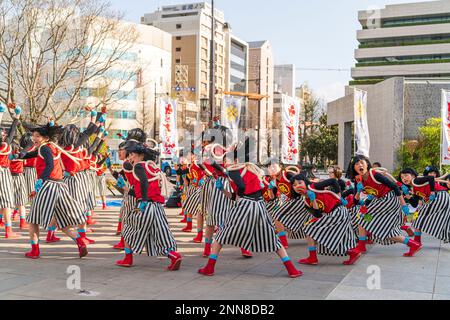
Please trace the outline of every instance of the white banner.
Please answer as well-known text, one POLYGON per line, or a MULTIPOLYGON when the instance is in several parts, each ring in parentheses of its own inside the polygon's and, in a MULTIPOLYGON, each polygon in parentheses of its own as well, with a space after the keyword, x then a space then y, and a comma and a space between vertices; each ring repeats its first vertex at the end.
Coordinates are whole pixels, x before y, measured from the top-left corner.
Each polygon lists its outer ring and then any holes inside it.
POLYGON ((300 107, 300 103, 298 99, 290 97, 286 95, 282 95, 282 148, 281 160, 283 164, 288 164, 297 165, 299 161, 299 125, 300 107))
POLYGON ((354 123, 355 139, 357 147, 357 150, 355 150, 355 155, 363 155, 369 158, 370 148, 370 138, 368 125, 367 114, 367 92, 355 88, 354 99, 354 123))
POLYGON ((161 151, 161 157, 168 157, 170 158, 177 155, 178 143, 177 120, 177 105, 176 100, 166 99, 160 99, 160 129, 161 151))
POLYGON ((441 165, 450 165, 450 91, 442 90, 442 132, 441 155, 441 165))
POLYGON ((224 96, 222 102, 222 107, 221 124, 231 130, 233 134, 233 143, 238 142, 238 134, 242 104, 243 99, 230 96, 224 96))

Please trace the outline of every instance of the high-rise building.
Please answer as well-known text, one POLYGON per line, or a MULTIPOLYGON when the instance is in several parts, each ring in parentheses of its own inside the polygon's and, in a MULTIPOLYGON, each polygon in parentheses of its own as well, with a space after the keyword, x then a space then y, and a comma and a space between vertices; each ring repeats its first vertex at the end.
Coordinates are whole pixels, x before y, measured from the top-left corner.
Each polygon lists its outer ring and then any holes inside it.
POLYGON ((274 76, 274 59, 271 44, 267 41, 249 42, 249 92, 262 95, 261 100, 250 100, 248 107, 249 120, 248 120, 249 128, 258 130, 260 144, 258 149, 261 156, 267 154, 268 150, 267 141, 268 129, 272 129, 273 110, 274 76))
MULTIPOLYGON (((189 101, 194 102, 186 113, 187 118, 195 119, 200 115, 208 116, 210 89, 210 67, 212 8, 207 2, 164 6, 159 10, 145 15, 141 18, 141 23, 154 26, 172 34, 172 95, 182 101, 189 101), (204 111, 199 109, 201 105, 206 107, 204 111)), ((214 13, 216 22, 215 29, 215 60, 216 66, 215 75, 217 94, 228 90, 227 68, 228 59, 227 43, 229 28, 222 11, 215 9, 214 13)), ((220 96, 216 94, 216 107, 220 105, 220 96)), ((219 107, 215 108, 216 115, 219 107)))
POLYGON ((295 65, 291 64, 286 65, 275 65, 274 70, 274 91, 280 93, 293 97, 295 96, 295 65))
POLYGON ((228 35, 227 48, 229 58, 226 78, 228 82, 229 89, 228 93, 239 97, 239 96, 243 97, 243 104, 241 110, 241 114, 240 127, 244 129, 247 125, 248 113, 248 99, 246 98, 249 88, 248 76, 249 72, 249 47, 248 43, 238 38, 230 32, 228 35))
POLYGON ((354 85, 374 84, 389 78, 398 76, 421 77, 450 77, 450 1, 429 1, 417 3, 409 3, 394 5, 389 5, 378 11, 359 11, 359 19, 362 29, 357 32, 357 38, 359 45, 355 52, 356 65, 352 70, 353 81, 349 84, 354 85))

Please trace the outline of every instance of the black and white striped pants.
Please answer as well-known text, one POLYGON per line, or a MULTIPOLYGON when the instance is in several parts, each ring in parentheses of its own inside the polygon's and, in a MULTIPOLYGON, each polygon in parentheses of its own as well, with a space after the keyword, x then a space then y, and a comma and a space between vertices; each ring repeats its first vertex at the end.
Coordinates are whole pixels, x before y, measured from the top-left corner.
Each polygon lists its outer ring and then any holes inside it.
POLYGON ((174 237, 171 231, 162 205, 158 203, 149 203, 145 211, 143 212, 136 210, 131 213, 127 220, 122 233, 125 241, 136 254, 141 254, 145 248, 148 256, 165 256, 172 250, 176 251, 177 245, 174 237))
POLYGON ((255 200, 244 198, 239 198, 235 206, 229 212, 223 226, 219 231, 216 237, 216 241, 221 245, 230 245, 246 249, 252 252, 275 252, 281 248, 281 243, 275 233, 275 227, 271 217, 267 211, 266 206, 263 200, 255 200))
POLYGON ((59 228, 64 228, 73 226, 77 226, 86 222, 86 218, 80 205, 70 194, 67 185, 62 181, 56 181, 46 180, 37 194, 35 199, 33 200, 30 212, 27 218, 27 223, 36 224, 46 229, 50 226, 52 218, 55 218, 59 228))
POLYGON ((304 239, 306 235, 304 231, 304 226, 306 222, 310 220, 311 216, 307 208, 303 196, 298 198, 292 199, 284 202, 274 216, 275 220, 279 221, 291 234, 295 234, 295 239, 304 239))
POLYGON ((28 202, 29 196, 27 193, 26 185, 26 181, 23 173, 19 173, 21 174, 14 175, 12 176, 14 189, 14 200, 15 206, 25 206, 28 202))
POLYGON ((401 210, 401 206, 398 198, 393 191, 381 198, 375 198, 367 207, 368 212, 365 219, 361 215, 358 219, 358 224, 362 226, 366 231, 370 232, 373 236, 374 241, 383 245, 391 245, 397 243, 389 239, 403 235, 402 234, 401 227, 403 223, 403 214, 401 210), (367 220, 368 214, 372 217, 371 221, 367 220))
POLYGON ((87 184, 86 180, 83 175, 81 171, 75 174, 75 175, 67 177, 64 177, 64 181, 68 188, 70 194, 80 205, 84 213, 88 212, 87 211, 86 195, 87 193, 86 191, 88 187, 87 184))
MULTIPOLYGON (((208 205, 206 209, 206 215, 207 213, 206 222, 206 226, 221 226, 225 221, 230 209, 234 206, 234 202, 225 195, 223 191, 218 190, 215 185, 217 180, 213 180, 213 183, 209 184, 210 189, 208 193, 209 197, 208 205)), ((218 180, 221 180, 223 184, 226 191, 233 192, 228 179, 219 176, 218 180)))
POLYGON ((183 209, 186 214, 189 214, 195 217, 200 213, 201 208, 201 188, 199 187, 195 187, 191 186, 190 188, 189 186, 189 191, 186 196, 186 199, 183 206, 183 209))
MULTIPOLYGON (((351 218, 347 208, 343 206, 339 206, 329 214, 326 214, 315 222, 309 223, 304 228, 306 235, 310 237, 317 242, 317 251, 319 254, 333 256, 346 256, 348 251, 356 247, 357 243, 357 238, 352 227, 351 218)), ((313 219, 311 214, 311 219, 313 219)))
POLYGON ((12 176, 10 171, 9 168, 0 167, 0 209, 9 208, 14 208, 15 206, 14 202, 13 189, 13 185, 12 176))
POLYGON ((129 218, 132 214, 137 205, 137 199, 133 196, 128 193, 127 192, 124 196, 122 205, 121 210, 122 218, 122 222, 123 226, 127 223, 128 223, 129 218))
POLYGON ((28 198, 29 198, 31 194, 35 191, 35 186, 37 179, 37 175, 36 168, 34 167, 24 167, 24 175, 26 183, 26 190, 28 198))
POLYGON ((418 209, 419 215, 417 220, 413 222, 413 227, 421 231, 447 243, 450 243, 450 194, 446 192, 437 192, 435 200, 427 203, 423 202, 422 206, 418 209))
POLYGON ((106 196, 107 192, 106 181, 106 177, 104 173, 103 175, 97 176, 96 174, 96 182, 97 186, 96 190, 97 192, 97 196, 101 197, 106 196))

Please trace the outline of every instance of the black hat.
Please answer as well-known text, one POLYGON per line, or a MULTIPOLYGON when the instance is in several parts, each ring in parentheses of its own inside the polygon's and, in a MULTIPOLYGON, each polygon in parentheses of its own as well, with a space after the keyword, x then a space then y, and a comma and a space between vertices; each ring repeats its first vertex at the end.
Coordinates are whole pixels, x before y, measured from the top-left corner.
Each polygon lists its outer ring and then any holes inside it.
POLYGON ((144 160, 147 161, 156 161, 157 157, 161 154, 157 151, 149 148, 143 144, 133 143, 134 144, 130 144, 124 149, 128 152, 126 153, 131 153, 144 154, 144 160))
POLYGON ((141 143, 145 143, 147 139, 147 135, 142 129, 136 128, 129 131, 128 130, 128 134, 126 140, 133 140, 137 141, 141 143))
POLYGON ((52 125, 49 123, 45 124, 47 125, 40 125, 42 126, 30 124, 23 124, 23 125, 28 131, 32 132, 36 132, 40 134, 42 136, 50 138, 52 140, 56 139, 63 131, 63 127, 61 126, 52 125))

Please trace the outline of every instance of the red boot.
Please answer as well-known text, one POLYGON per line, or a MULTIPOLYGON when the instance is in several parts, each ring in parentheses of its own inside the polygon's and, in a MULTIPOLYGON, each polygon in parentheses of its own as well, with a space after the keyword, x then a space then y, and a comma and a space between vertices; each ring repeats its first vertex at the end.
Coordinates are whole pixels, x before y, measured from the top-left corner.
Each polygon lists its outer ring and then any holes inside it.
POLYGON ((122 221, 119 221, 116 232, 116 235, 120 235, 122 231, 122 221))
POLYGON ((422 249, 423 245, 415 241, 411 240, 410 239, 407 245, 409 248, 410 246, 410 250, 409 252, 404 254, 403 256, 406 257, 412 257, 418 252, 422 249))
POLYGON ((32 244, 32 248, 30 252, 25 253, 25 257, 28 258, 32 259, 36 259, 40 258, 40 253, 39 244, 32 244))
POLYGON ((367 240, 359 240, 356 248, 354 248, 363 254, 367 253, 367 249, 366 246, 367 240))
POLYGON ((87 222, 86 220, 87 225, 95 225, 97 223, 94 219, 93 221, 92 215, 88 215, 90 216, 87 216, 87 222))
POLYGON ((27 230, 28 228, 28 224, 27 224, 25 219, 21 218, 20 221, 20 226, 19 226, 21 230, 27 230))
POLYGON ((318 261, 317 252, 318 251, 312 250, 310 251, 309 252, 309 256, 308 258, 299 260, 299 264, 312 265, 318 265, 318 261))
POLYGON ((401 230, 405 231, 408 235, 409 237, 413 237, 414 236, 414 232, 411 227, 405 225, 401 227, 401 230))
POLYGON ((2 218, 0 218, 0 228, 4 228, 5 226, 5 225, 2 218))
POLYGON ((184 215, 184 211, 181 211, 179 215, 179 216, 183 216, 184 215))
POLYGON ((56 237, 55 235, 55 231, 53 231, 49 230, 47 234, 46 243, 53 243, 58 242, 62 239, 56 237))
POLYGON ((119 243, 115 245, 114 246, 113 248, 117 250, 124 250, 125 248, 124 238, 122 236, 121 239, 119 243))
POLYGON ((203 253, 203 257, 206 258, 210 256, 211 252, 211 244, 209 243, 205 243, 204 251, 203 253))
POLYGON ((87 239, 86 232, 81 231, 83 232, 79 232, 77 233, 81 236, 80 237, 85 244, 85 245, 94 244, 95 242, 95 241, 88 238, 87 239))
POLYGON ((368 245, 372 245, 374 244, 373 237, 371 233, 368 233, 367 236, 367 243, 368 245))
POLYGON ((203 231, 199 231, 201 232, 198 232, 197 236, 193 239, 193 242, 198 243, 202 243, 203 239, 203 231))
POLYGON ((16 221, 16 217, 18 213, 17 209, 16 211, 15 209, 12 214, 12 221, 16 221))
POLYGON ((208 259, 207 265, 203 268, 198 270, 198 274, 199 273, 206 276, 213 276, 215 272, 215 267, 217 260, 212 259, 208 259))
POLYGON ((414 237, 414 241, 420 244, 422 244, 422 237, 421 233, 415 233, 414 237))
POLYGON ((107 209, 106 204, 107 203, 103 203, 102 205, 102 209, 105 210, 107 209))
POLYGON ((12 227, 8 226, 4 229, 6 230, 5 233, 5 238, 8 239, 16 239, 20 238, 20 235, 17 234, 12 231, 12 227))
POLYGON ((288 271, 289 277, 293 278, 297 278, 302 276, 304 274, 299 270, 297 270, 291 260, 290 260, 283 263, 284 264, 287 271, 288 271))
POLYGON ((253 256, 253 255, 250 251, 244 250, 246 249, 241 248, 241 253, 244 258, 252 258, 253 256))
POLYGON ((352 265, 356 263, 360 257, 361 257, 362 253, 356 249, 351 249, 353 250, 349 250, 348 253, 349 259, 342 264, 346 265, 352 265))
POLYGON ((81 258, 85 257, 88 253, 87 247, 83 240, 81 238, 77 238, 76 241, 77 246, 79 251, 79 257, 81 258))
POLYGON ((178 252, 172 251, 168 254, 168 256, 171 261, 170 265, 168 266, 168 270, 171 271, 176 271, 180 269, 181 264, 182 260, 182 257, 178 252))
POLYGON ((122 267, 128 267, 128 268, 133 266, 133 255, 131 252, 130 254, 126 254, 124 259, 116 262, 116 265, 122 267))
POLYGON ((182 229, 182 232, 188 233, 192 232, 192 221, 188 222, 187 221, 187 225, 186 227, 182 229))
POLYGON ((289 247, 287 237, 285 233, 281 234, 283 235, 278 234, 278 238, 280 239, 281 243, 285 249, 289 249, 287 248, 289 247))
POLYGON ((187 223, 187 216, 183 216, 185 217, 179 222, 182 223, 187 223))

